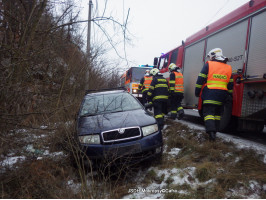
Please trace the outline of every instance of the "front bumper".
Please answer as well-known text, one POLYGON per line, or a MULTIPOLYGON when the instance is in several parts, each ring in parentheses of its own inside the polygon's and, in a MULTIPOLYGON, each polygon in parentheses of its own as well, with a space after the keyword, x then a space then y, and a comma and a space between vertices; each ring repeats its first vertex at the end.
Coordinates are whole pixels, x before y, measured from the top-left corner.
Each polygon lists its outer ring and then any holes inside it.
POLYGON ((121 143, 113 144, 107 144, 101 145, 103 144, 95 145, 88 145, 82 144, 82 149, 90 159, 113 159, 122 157, 129 156, 137 158, 137 157, 142 158, 149 157, 153 154, 157 154, 162 152, 159 152, 159 149, 162 150, 163 141, 162 138, 162 133, 158 131, 158 132, 155 133, 145 137, 139 138, 141 139, 121 143))

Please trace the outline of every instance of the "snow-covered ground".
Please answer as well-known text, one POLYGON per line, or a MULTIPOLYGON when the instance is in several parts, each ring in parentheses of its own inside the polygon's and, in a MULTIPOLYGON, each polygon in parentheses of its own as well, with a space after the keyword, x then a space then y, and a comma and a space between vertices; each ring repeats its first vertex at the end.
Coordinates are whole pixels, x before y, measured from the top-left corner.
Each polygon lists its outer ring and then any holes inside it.
MULTIPOLYGON (((227 141, 230 142, 232 142, 237 145, 237 147, 241 149, 244 148, 250 148, 256 151, 260 154, 264 154, 264 163, 266 163, 266 145, 261 144, 245 139, 232 135, 226 134, 219 132, 217 132, 217 137, 227 141)), ((181 123, 186 125, 190 128, 196 130, 205 130, 205 128, 203 125, 197 124, 183 120, 175 120, 181 123)), ((185 113, 188 115, 190 115, 198 117, 198 111, 193 109, 185 109, 185 113)), ((262 134, 266 134, 266 127, 265 127, 262 134)))
MULTIPOLYGON (((163 176, 163 181, 160 183, 153 183, 143 188, 142 180, 144 176, 145 172, 141 172, 141 175, 136 177, 136 180, 138 187, 129 189, 129 194, 123 197, 125 199, 159 199, 164 198, 165 194, 171 193, 186 194, 186 191, 182 190, 178 190, 168 189, 165 187, 167 186, 166 182, 169 178, 173 179, 173 184, 180 185, 185 183, 191 186, 191 188, 196 188, 200 185, 209 184, 207 183, 215 182, 215 180, 211 179, 204 183, 200 182, 195 177, 195 167, 190 167, 183 169, 171 168, 173 169, 159 169, 155 167, 152 167, 147 170, 146 174, 147 173, 152 170, 156 173, 158 177, 163 176)), ((216 136, 229 142, 233 142, 239 148, 253 149, 260 154, 264 155, 264 162, 266 165, 266 146, 261 144, 234 136, 218 132, 216 136)), ((261 198, 258 194, 259 191, 263 191, 266 192, 266 183, 261 186, 258 182, 251 180, 249 183, 249 191, 243 188, 237 189, 230 189, 226 194, 227 198, 231 198, 232 196, 236 196, 241 197, 247 199, 257 199, 261 198)), ((203 131, 205 130, 204 125, 197 124, 183 120, 175 120, 181 123, 187 125, 191 129, 203 131)), ((163 151, 165 152, 163 153, 168 155, 166 156, 177 156, 181 149, 176 148, 172 148, 170 152, 163 151)), ((197 110, 185 110, 185 113, 194 116, 198 116, 197 110)), ((165 125, 164 129, 167 127, 165 125)), ((266 132, 265 128, 264 131, 266 132)))
MULTIPOLYGON (((164 198, 165 195, 171 193, 186 194, 186 190, 176 190, 167 188, 167 180, 172 179, 172 184, 179 185, 188 184, 192 188, 196 188, 200 185, 208 184, 215 181, 214 179, 211 179, 206 182, 200 182, 195 176, 195 167, 189 167, 182 169, 178 168, 160 169, 154 166, 149 168, 144 171, 140 170, 135 178, 136 188, 128 188, 128 194, 122 198, 127 199, 131 198, 144 199, 151 199, 164 198), (161 183, 153 183, 144 186, 142 182, 148 172, 152 171, 156 173, 158 177, 163 177, 161 183)), ((221 138, 221 139, 235 143, 239 149, 246 148, 252 148, 260 154, 264 154, 264 163, 266 163, 266 146, 238 137, 218 132, 217 137, 221 138)), ((38 160, 43 159, 45 157, 61 158, 65 156, 62 152, 56 152, 50 153, 48 149, 37 149, 31 144, 40 139, 45 137, 48 135, 35 135, 31 133, 31 141, 21 150, 26 154, 31 154, 36 156, 38 160)), ((249 187, 252 192, 243 190, 241 188, 237 190, 232 189, 226 194, 229 199, 233 196, 239 196, 243 198, 252 199, 257 199, 261 198, 256 191, 266 191, 266 183, 261 186, 260 184, 255 181, 251 180, 249 183, 249 187)), ((25 161, 26 157, 22 154, 18 155, 14 153, 11 153, 6 156, 1 155, 0 166, 4 168, 7 167, 12 168, 17 163, 25 161)), ((196 130, 204 131, 205 130, 204 126, 183 120, 175 120, 188 126, 190 128, 196 130)), ((164 151, 164 155, 170 158, 175 158, 179 153, 181 149, 177 148, 173 148, 168 152, 164 151)), ((78 191, 80 188, 80 184, 69 181, 68 184, 73 190, 78 191)), ((198 116, 197 111, 191 110, 185 110, 186 114, 198 116)), ((15 134, 27 133, 27 130, 17 130, 15 134)), ((5 172, 4 170, 0 170, 1 174, 5 172)), ((167 125, 163 128, 166 129, 167 125)))

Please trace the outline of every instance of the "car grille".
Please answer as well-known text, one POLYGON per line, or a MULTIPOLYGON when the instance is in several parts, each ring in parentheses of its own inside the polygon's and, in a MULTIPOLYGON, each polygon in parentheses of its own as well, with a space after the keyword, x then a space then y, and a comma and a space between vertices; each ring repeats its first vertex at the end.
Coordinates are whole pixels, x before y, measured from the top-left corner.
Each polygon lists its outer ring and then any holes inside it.
POLYGON ((118 141, 127 140, 135 138, 141 137, 141 132, 139 127, 127 127, 129 128, 115 129, 110 131, 102 132, 102 137, 104 142, 114 142, 118 141))

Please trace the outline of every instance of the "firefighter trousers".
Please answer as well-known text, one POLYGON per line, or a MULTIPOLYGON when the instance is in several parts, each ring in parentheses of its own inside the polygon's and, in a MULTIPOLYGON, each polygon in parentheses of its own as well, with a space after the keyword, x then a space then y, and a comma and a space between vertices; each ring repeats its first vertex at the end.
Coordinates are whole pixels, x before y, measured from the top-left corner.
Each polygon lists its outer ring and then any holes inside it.
POLYGON ((164 125, 164 115, 166 115, 167 109, 167 102, 161 101, 156 101, 158 102, 153 102, 154 112, 154 116, 158 124, 160 130, 162 130, 162 129, 164 125))
POLYGON ((144 106, 147 102, 148 104, 147 96, 147 92, 149 91, 146 91, 142 93, 142 103, 144 106))
POLYGON ((179 115, 182 114, 184 114, 184 111, 182 105, 181 107, 181 102, 183 98, 183 95, 173 94, 175 95, 171 95, 170 99, 171 109, 171 118, 174 119, 177 117, 177 113, 179 113, 179 115))
POLYGON ((221 117, 222 105, 208 104, 203 104, 203 115, 205 124, 206 132, 208 133, 213 132, 217 133, 216 132, 220 130, 219 129, 220 121, 221 117))

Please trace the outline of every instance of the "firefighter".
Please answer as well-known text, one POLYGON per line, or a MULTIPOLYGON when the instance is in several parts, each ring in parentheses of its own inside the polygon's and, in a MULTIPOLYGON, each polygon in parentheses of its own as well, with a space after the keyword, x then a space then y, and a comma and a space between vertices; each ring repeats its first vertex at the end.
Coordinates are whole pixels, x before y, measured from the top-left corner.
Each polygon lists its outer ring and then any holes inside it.
POLYGON ((221 117, 221 110, 223 105, 228 97, 232 95, 233 90, 232 67, 227 64, 228 58, 224 57, 222 53, 222 49, 216 48, 210 51, 206 57, 210 59, 205 64, 200 72, 196 83, 195 94, 198 98, 201 92, 201 96, 203 103, 203 113, 206 131, 209 135, 210 141, 215 141, 216 137, 216 133, 219 129, 219 125, 221 117))
POLYGON ((181 107, 181 102, 184 97, 183 75, 180 71, 180 68, 178 67, 173 63, 171 63, 168 68, 170 73, 169 88, 170 95, 171 113, 171 117, 172 119, 176 119, 177 118, 178 120, 182 119, 184 115, 184 111, 182 105, 181 107))
POLYGON ((152 81, 152 76, 150 74, 150 70, 146 70, 145 73, 144 77, 140 80, 140 85, 139 83, 138 90, 141 91, 142 91, 142 103, 144 106, 147 102, 147 95, 150 85, 152 81))
POLYGON ((164 75, 160 74, 158 69, 157 68, 153 68, 150 72, 150 73, 153 77, 149 90, 147 94, 148 99, 149 103, 148 104, 153 106, 154 110, 154 115, 158 124, 159 129, 162 130, 164 125, 164 115, 168 114, 167 113, 168 90, 168 86, 167 81, 163 76, 164 75))

